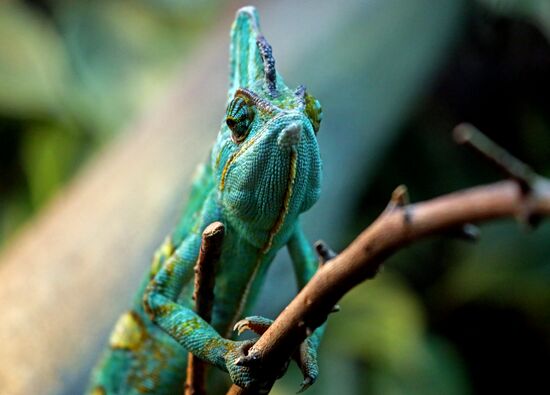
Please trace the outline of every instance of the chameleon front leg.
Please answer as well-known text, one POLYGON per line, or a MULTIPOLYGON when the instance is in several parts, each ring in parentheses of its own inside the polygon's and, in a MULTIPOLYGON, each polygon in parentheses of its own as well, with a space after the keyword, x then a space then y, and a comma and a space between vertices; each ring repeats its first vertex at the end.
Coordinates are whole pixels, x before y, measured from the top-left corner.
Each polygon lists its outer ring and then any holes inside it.
MULTIPOLYGON (((318 267, 318 259, 312 247, 299 224, 297 224, 296 228, 287 245, 294 267, 297 283, 299 289, 303 288, 316 272, 318 267)), ((316 381, 318 376, 317 351, 326 324, 323 324, 312 333, 300 346, 293 357, 302 371, 304 378, 299 392, 303 392, 316 381)), ((235 324, 235 329, 240 334, 245 331, 249 330, 261 336, 272 323, 272 320, 257 316, 251 316, 241 320, 235 324)))
POLYGON ((248 368, 235 365, 238 360, 254 342, 248 341, 237 342, 222 338, 215 329, 188 307, 177 303, 178 296, 184 284, 190 281, 193 275, 193 269, 200 249, 200 237, 194 234, 187 237, 160 269, 149 284, 143 298, 144 309, 153 321, 176 340, 179 344, 199 358, 225 371, 229 372, 233 382, 243 387, 249 387, 257 382, 248 368))

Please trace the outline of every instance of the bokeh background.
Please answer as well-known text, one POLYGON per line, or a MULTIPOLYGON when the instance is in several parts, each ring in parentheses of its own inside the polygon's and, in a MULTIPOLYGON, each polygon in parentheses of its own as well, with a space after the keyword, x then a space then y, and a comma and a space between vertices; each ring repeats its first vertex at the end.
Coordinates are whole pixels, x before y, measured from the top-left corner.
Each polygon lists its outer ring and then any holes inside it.
MULTIPOLYGON (((80 1, 3 1, 0 8, 0 274, 3 285, 0 291, 0 394, 80 394, 115 318, 128 304, 155 247, 175 222, 194 168, 207 154, 224 111, 229 26, 240 2, 170 0, 80 1)), ((413 202, 501 178, 500 174, 478 157, 453 143, 449 133, 458 122, 469 121, 543 175, 550 176, 550 1, 544 0, 352 0, 340 3, 327 1, 273 1, 257 4, 264 33, 273 46, 279 69, 290 87, 303 83, 322 102, 325 116, 319 137, 324 163, 324 189, 321 201, 303 220, 312 240, 323 238, 335 249, 342 249, 382 211, 395 185, 407 184, 413 202)), ((381 275, 349 293, 341 302, 342 311, 331 316, 320 354, 321 377, 309 394, 437 394, 550 393, 550 226, 544 223, 532 232, 510 220, 482 226, 482 239, 476 244, 440 237, 413 245, 390 259, 381 275)), ((256 312, 274 318, 295 292, 287 255, 284 251, 273 267, 256 312)), ((293 367, 272 393, 294 394, 301 379, 293 367)))

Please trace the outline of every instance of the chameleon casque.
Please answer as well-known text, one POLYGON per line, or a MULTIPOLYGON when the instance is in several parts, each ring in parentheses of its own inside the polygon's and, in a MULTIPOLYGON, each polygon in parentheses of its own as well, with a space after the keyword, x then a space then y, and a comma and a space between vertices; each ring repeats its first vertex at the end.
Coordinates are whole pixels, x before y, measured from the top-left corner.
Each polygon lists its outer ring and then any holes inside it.
MULTIPOLYGON (((243 354, 243 347, 251 342, 230 340, 234 329, 251 329, 268 326, 271 321, 261 317, 252 317, 239 321, 250 308, 258 293, 269 265, 279 249, 287 245, 294 265, 298 286, 302 287, 313 275, 318 265, 316 255, 304 235, 298 217, 316 202, 320 194, 321 162, 316 136, 322 117, 321 105, 300 85, 295 91, 288 88, 276 70, 271 48, 259 30, 256 10, 252 7, 244 7, 238 11, 231 30, 230 57, 230 82, 226 114, 208 161, 198 170, 187 207, 178 224, 155 254, 150 271, 145 275, 131 309, 120 317, 111 335, 108 348, 92 373, 88 394, 97 395, 126 394, 177 394, 183 392, 187 354, 184 348, 198 357, 230 373, 231 380, 242 387, 253 387, 262 385, 248 368, 239 366, 234 362, 243 354), (192 311, 193 269, 199 253, 202 230, 215 220, 225 224, 225 235, 215 281, 212 321, 209 325, 192 311)), ((322 330, 322 326, 311 335, 300 349, 298 361, 304 375, 303 388, 309 386, 317 376, 316 351, 322 330)))

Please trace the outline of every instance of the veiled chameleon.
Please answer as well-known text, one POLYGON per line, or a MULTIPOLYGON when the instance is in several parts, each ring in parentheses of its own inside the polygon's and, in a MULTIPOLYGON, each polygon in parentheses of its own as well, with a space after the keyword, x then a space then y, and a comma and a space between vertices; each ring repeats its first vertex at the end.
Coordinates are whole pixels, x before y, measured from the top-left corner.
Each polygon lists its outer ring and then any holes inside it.
MULTIPOLYGON (((112 333, 109 347, 93 373, 89 389, 89 394, 173 394, 182 393, 187 354, 181 346, 197 356, 230 373, 233 382, 245 387, 262 385, 248 370, 235 364, 245 342, 229 340, 234 326, 252 304, 264 279, 267 268, 280 248, 287 245, 294 264, 298 285, 303 286, 316 271, 317 260, 300 227, 299 215, 311 207, 320 196, 321 162, 316 137, 322 116, 320 104, 302 86, 290 91, 277 72, 270 45, 259 31, 257 14, 254 8, 246 7, 239 10, 231 30, 230 59, 230 82, 226 115, 208 161, 200 170, 194 182, 188 206, 178 224, 155 255, 150 272, 146 274, 131 310, 121 316, 112 333), (191 300, 193 269, 199 250, 202 230, 215 220, 225 223, 226 233, 215 282, 212 325, 208 324, 193 312, 191 300)), ((319 329, 307 341, 301 364, 307 387, 317 376, 316 354, 319 338, 319 329)), ((250 317, 248 322, 268 326, 270 321, 260 317, 250 317)))

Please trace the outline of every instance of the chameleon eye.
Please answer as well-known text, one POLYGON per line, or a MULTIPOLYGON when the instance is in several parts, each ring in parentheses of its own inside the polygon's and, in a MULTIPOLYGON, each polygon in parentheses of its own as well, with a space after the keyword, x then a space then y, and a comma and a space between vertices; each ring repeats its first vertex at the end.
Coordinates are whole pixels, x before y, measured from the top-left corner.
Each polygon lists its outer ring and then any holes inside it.
POLYGON ((319 130, 323 115, 322 108, 320 102, 311 95, 305 92, 304 102, 305 100, 305 111, 306 115, 310 120, 314 130, 315 134, 317 134, 319 130))
POLYGON ((246 138, 250 130, 250 127, 254 118, 254 111, 245 98, 237 95, 228 105, 226 113, 226 123, 232 133, 232 138, 235 143, 239 144, 246 138))

